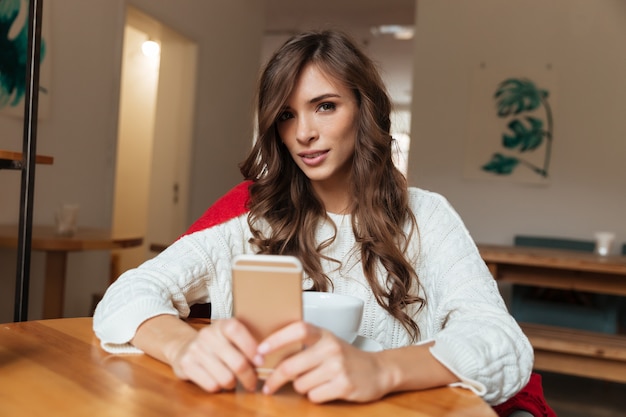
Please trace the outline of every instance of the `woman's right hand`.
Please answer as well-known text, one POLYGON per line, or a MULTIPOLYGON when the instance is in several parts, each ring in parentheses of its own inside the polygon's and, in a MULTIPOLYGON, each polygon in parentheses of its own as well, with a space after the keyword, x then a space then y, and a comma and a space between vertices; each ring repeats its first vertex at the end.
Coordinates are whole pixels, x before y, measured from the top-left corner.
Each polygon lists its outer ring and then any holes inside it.
POLYGON ((235 319, 225 319, 223 320, 213 320, 211 325, 204 327, 197 332, 187 334, 169 353, 168 360, 178 378, 192 381, 208 392, 216 392, 235 389, 238 380, 246 390, 252 391, 256 389, 257 377, 253 360, 256 353, 258 344, 242 323, 235 319))
POLYGON ((256 353, 257 343, 243 324, 235 319, 226 319, 222 320, 213 320, 210 326, 206 326, 196 333, 195 337, 188 338, 172 356, 169 362, 178 378, 192 381, 208 392, 216 392, 235 389, 238 380, 246 390, 252 391, 256 389, 257 377, 254 366, 252 362, 256 353))
POLYGON ((148 319, 139 326, 131 342, 135 346, 147 354, 161 361, 168 363, 179 378, 192 381, 205 390, 211 392, 234 389, 239 381, 244 388, 251 391, 256 389, 257 378, 253 361, 257 350, 258 344, 251 334, 241 322, 235 319, 212 320, 211 324, 198 331, 175 315, 163 314, 148 319))

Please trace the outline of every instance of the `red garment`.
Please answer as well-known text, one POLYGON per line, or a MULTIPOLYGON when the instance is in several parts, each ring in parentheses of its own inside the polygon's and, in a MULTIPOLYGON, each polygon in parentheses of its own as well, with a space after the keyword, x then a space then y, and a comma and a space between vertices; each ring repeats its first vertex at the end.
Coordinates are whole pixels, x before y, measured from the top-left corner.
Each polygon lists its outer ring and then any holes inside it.
MULTIPOLYGON (((243 181, 229 191, 206 210, 204 214, 193 223, 185 233, 185 235, 193 233, 227 221, 243 214, 249 211, 248 206, 249 195, 248 188, 252 181, 243 181)), ((524 389, 505 402, 493 408, 500 417, 508 417, 514 410, 524 410, 532 413, 534 417, 556 417, 555 413, 548 405, 544 398, 540 375, 533 372, 529 382, 524 389)))
POLYGON ((523 410, 529 412, 535 417, 557 417, 556 413, 550 408, 545 399, 543 391, 541 375, 533 372, 527 385, 513 397, 503 403, 493 407, 499 417, 508 417, 514 410, 523 410))
POLYGON ((247 205, 249 197, 248 188, 252 181, 243 181, 230 190, 205 211, 205 213, 192 224, 184 234, 185 235, 206 229, 239 216, 249 211, 247 205))

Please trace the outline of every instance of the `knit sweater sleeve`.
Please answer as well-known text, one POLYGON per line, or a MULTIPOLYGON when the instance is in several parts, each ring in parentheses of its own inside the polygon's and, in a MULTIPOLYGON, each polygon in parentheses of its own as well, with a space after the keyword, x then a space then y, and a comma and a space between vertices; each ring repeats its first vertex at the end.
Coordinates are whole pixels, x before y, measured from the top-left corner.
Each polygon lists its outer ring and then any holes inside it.
POLYGON ((212 302, 212 317, 217 318, 229 317, 232 313, 232 300, 230 274, 230 264, 234 256, 249 250, 247 226, 245 214, 224 223, 183 236, 156 257, 145 262, 138 267, 125 272, 109 287, 94 314, 94 331, 106 351, 113 353, 142 353, 130 343, 139 326, 147 319, 164 314, 187 317, 193 304, 212 302))
POLYGON ((427 299, 429 319, 425 337, 436 342, 430 351, 441 362, 460 378, 462 386, 472 389, 491 404, 498 404, 512 396, 526 385, 532 371, 533 353, 531 345, 519 326, 507 310, 496 283, 482 259, 474 242, 461 219, 445 198, 437 194, 421 191, 426 198, 419 199, 418 222, 420 234, 420 264, 419 273, 427 299))

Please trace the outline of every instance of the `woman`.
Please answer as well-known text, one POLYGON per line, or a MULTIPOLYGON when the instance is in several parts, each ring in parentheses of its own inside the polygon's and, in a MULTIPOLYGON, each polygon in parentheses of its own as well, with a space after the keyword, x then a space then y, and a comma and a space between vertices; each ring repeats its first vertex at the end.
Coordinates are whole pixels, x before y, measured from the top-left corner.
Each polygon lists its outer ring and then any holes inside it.
POLYGON ((338 32, 306 32, 287 41, 270 59, 261 76, 258 93, 258 139, 240 169, 246 181, 220 202, 217 218, 198 225, 153 260, 125 273, 108 289, 94 316, 94 328, 105 349, 111 352, 142 351, 171 365, 180 378, 191 380, 209 392, 235 388, 237 383, 252 391, 258 382, 254 367, 262 365, 264 355, 297 341, 308 347, 280 363, 264 384, 263 391, 269 395, 291 380, 295 389, 317 403, 338 399, 362 402, 378 399, 391 392, 451 385, 469 387, 491 404, 500 404, 517 392, 528 382, 533 360, 532 347, 506 309, 496 285, 462 221, 445 199, 437 194, 407 186, 404 176, 393 166, 390 130, 390 101, 375 66, 348 37, 338 32), (233 256, 243 253, 289 254, 299 257, 305 269, 304 289, 351 294, 366 301, 360 335, 379 341, 386 349, 381 352, 363 352, 342 341, 329 332, 303 322, 293 323, 258 343, 244 326, 232 317, 230 266, 233 256), (190 304, 211 302, 213 319, 212 325, 197 332, 179 318, 188 316, 190 304))

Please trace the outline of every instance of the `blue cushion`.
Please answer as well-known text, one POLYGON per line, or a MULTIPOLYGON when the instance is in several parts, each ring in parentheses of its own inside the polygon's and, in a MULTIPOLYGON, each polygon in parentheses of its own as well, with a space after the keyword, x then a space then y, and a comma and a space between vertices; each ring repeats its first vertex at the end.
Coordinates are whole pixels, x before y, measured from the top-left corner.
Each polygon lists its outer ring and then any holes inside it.
MULTIPOLYGON (((549 289, 540 287, 513 285, 512 291, 511 314, 520 322, 526 322, 557 326, 608 333, 618 333, 620 297, 608 295, 568 290, 549 289)), ((538 247, 593 252, 595 245, 594 241, 589 241, 561 238, 526 236, 516 236, 513 243, 518 246, 538 247)))

